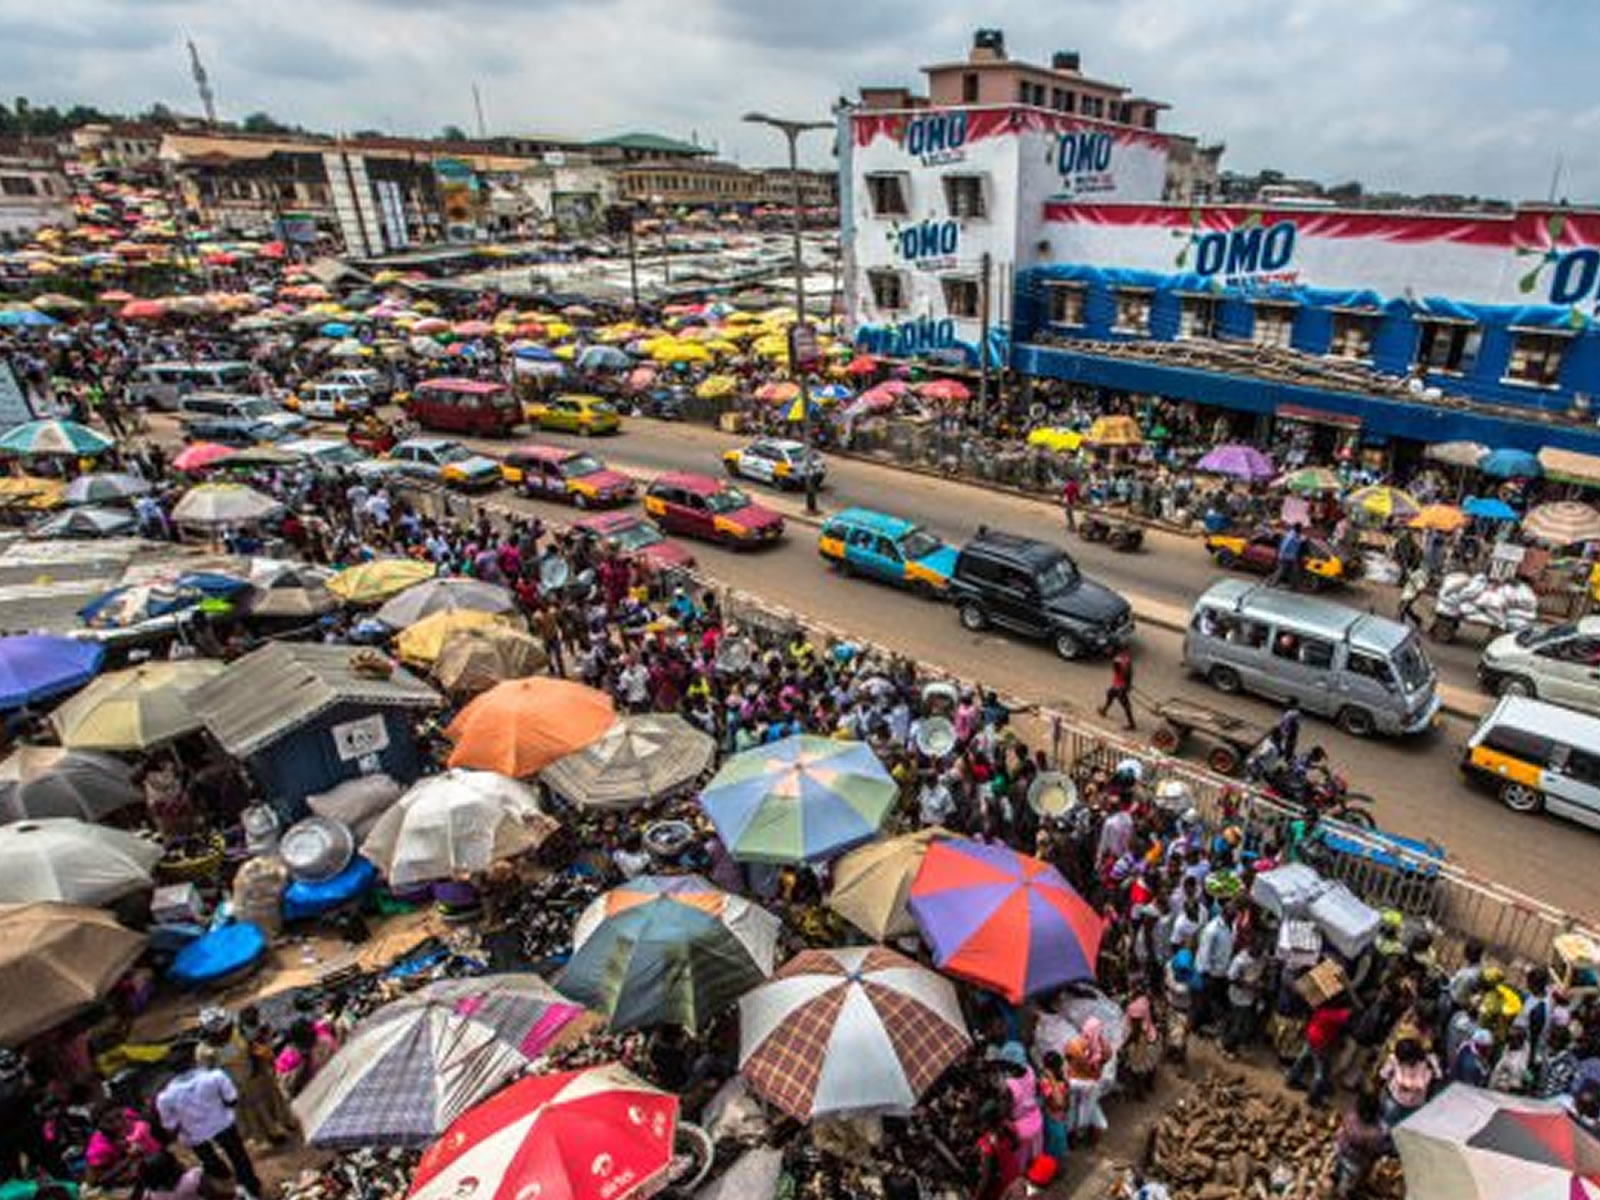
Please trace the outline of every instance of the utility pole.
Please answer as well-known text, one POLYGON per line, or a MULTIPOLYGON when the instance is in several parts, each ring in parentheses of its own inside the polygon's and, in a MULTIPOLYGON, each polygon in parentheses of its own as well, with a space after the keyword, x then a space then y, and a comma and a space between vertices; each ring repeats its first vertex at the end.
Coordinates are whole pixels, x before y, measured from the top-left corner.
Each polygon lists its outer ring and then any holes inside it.
POLYGON ((980 424, 986 420, 988 413, 989 387, 989 366, 988 343, 991 314, 991 284, 992 256, 986 250, 980 257, 979 304, 979 321, 980 327, 978 343, 979 377, 978 413, 980 424))
POLYGON ((477 83, 473 81, 472 90, 476 116, 478 140, 482 141, 487 140, 486 125, 480 89, 477 83))
POLYGON ((635 214, 631 204, 627 211, 627 230, 630 292, 632 309, 636 314, 639 309, 639 290, 637 248, 635 228, 635 214))
POLYGON ((191 65, 191 73, 204 109, 208 125, 213 127, 217 124, 213 92, 209 84, 208 76, 193 40, 189 38, 186 43, 191 65))

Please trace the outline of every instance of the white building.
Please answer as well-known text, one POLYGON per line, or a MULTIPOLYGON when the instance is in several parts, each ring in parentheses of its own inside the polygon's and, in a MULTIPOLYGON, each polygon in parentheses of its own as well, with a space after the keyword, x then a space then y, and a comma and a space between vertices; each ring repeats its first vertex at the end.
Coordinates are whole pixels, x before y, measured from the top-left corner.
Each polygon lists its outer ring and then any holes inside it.
POLYGON ((0 239, 24 239, 41 228, 71 226, 75 217, 70 184, 53 149, 41 143, 26 141, 0 141, 0 239))

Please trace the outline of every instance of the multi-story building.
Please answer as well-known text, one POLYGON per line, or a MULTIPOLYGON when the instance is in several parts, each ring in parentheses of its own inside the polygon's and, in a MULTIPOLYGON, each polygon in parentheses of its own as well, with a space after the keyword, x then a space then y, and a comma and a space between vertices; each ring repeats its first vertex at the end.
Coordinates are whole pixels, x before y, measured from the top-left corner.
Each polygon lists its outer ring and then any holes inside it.
MULTIPOLYGON (((832 210, 838 206, 838 173, 834 170, 802 170, 798 171, 801 191, 801 208, 808 210, 832 210)), ((793 205, 793 184, 788 167, 755 168, 758 178, 756 187, 758 204, 787 208, 793 205)))
POLYGON ((56 149, 47 143, 29 139, 0 139, 0 241, 25 238, 41 228, 69 226, 73 223, 74 211, 71 187, 56 149))
POLYGON ((618 168, 618 191, 623 200, 641 205, 724 209, 745 207, 761 202, 762 177, 758 174, 718 159, 686 158, 643 160, 618 168))
POLYGON ((668 161, 689 162, 693 160, 714 158, 714 150, 691 142, 684 142, 657 134, 635 132, 586 142, 584 148, 596 161, 633 164, 658 163, 668 161))
POLYGON ((138 122, 87 123, 73 130, 71 136, 78 161, 86 167, 107 169, 121 173, 143 174, 158 170, 162 137, 166 131, 159 126, 138 122))
POLYGON ((926 102, 902 89, 863 89, 863 103, 842 113, 839 139, 842 234, 846 257, 846 306, 858 342, 897 355, 932 353, 976 359, 986 312, 991 329, 1005 325, 1011 278, 1042 260, 1046 204, 1067 199, 1159 201, 1176 189, 1184 200, 1206 194, 1222 152, 1158 128, 1164 105, 1083 75, 1075 55, 1059 54, 1048 68, 1010 61, 999 30, 979 30, 967 61, 924 67, 930 89, 926 102))

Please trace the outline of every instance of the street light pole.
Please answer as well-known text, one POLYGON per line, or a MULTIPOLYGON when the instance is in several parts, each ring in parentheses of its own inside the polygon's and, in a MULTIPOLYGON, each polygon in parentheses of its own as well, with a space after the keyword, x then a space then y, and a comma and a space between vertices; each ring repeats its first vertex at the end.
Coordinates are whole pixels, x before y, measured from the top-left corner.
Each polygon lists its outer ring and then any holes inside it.
MULTIPOLYGON (((807 320, 805 304, 802 223, 802 193, 798 164, 798 139, 807 130, 835 128, 832 123, 786 120, 759 113, 746 113, 743 118, 745 122, 770 126, 779 130, 786 140, 791 188, 791 226, 795 277, 796 321, 804 325, 807 320)), ((792 362, 799 391, 799 401, 802 407, 802 434, 806 511, 814 515, 818 510, 816 494, 816 476, 812 466, 813 428, 811 402, 805 375, 798 362, 792 362)))

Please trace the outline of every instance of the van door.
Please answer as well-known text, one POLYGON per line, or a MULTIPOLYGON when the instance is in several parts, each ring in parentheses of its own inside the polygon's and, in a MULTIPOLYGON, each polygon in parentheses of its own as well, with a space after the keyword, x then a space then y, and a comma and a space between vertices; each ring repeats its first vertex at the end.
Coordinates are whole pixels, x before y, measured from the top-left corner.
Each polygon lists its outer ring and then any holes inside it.
POLYGON ((1331 687, 1336 647, 1333 641, 1280 628, 1274 631, 1271 647, 1271 666, 1264 678, 1270 696, 1281 701, 1295 700, 1302 710, 1324 716, 1332 715, 1336 710, 1337 700, 1331 687))
POLYGON ((1557 744, 1545 769, 1542 780, 1547 809, 1552 813, 1591 827, 1600 828, 1600 754, 1557 744))

